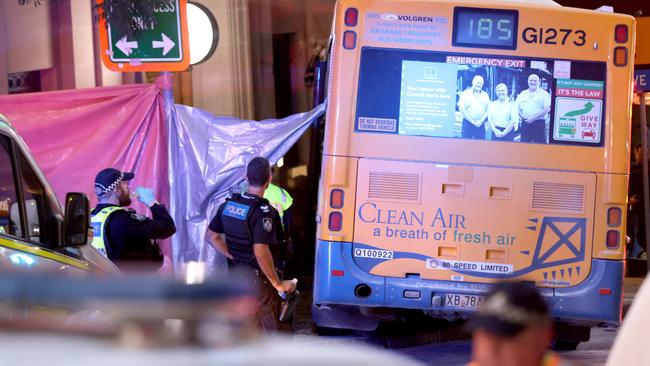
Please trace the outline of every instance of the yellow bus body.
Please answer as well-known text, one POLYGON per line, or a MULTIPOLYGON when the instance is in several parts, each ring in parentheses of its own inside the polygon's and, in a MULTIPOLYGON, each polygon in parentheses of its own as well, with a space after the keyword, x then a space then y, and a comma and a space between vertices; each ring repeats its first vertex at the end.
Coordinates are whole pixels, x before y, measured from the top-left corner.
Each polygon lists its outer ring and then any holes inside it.
MULTIPOLYGON (((620 298, 625 250, 625 217, 627 197, 635 19, 629 16, 549 5, 496 1, 489 4, 473 1, 384 1, 340 0, 336 6, 330 59, 326 122, 318 218, 315 303, 379 307, 401 307, 440 311, 460 310, 445 308, 445 288, 453 288, 454 293, 480 294, 488 289, 484 285, 505 279, 529 281, 557 302, 556 317, 576 320, 617 322, 620 317, 620 298), (549 88, 553 105, 547 125, 547 143, 507 142, 397 133, 402 116, 393 119, 380 115, 361 115, 359 109, 379 111, 399 108, 380 105, 387 100, 368 98, 390 92, 395 65, 394 56, 402 61, 402 89, 408 60, 428 65, 455 64, 459 74, 485 66, 485 86, 494 95, 494 76, 502 69, 516 76, 546 62, 549 88), (468 8, 470 18, 484 9, 517 13, 516 46, 512 49, 452 45, 456 37, 455 12, 468 8), (584 129, 569 143, 557 140, 560 109, 574 102, 569 98, 559 99, 560 88, 564 90, 566 65, 570 65, 568 73, 579 74, 582 66, 603 70, 597 79, 596 88, 596 98, 586 86, 574 103, 590 102, 601 109, 594 130, 584 129), (579 291, 588 291, 590 300, 601 298, 613 299, 605 312, 579 312, 579 291), (376 123, 375 117, 388 128, 373 124, 374 131, 361 131, 361 119, 376 123), (614 38, 617 25, 628 29, 625 41, 614 38), (364 76, 364 67, 382 72, 364 76), (421 298, 405 298, 405 291, 412 291, 421 298), (563 312, 558 301, 572 302, 563 312), (623 65, 615 48, 627 57, 623 65), (356 21, 346 12, 356 8, 356 21), (600 143, 592 143, 593 134, 599 134, 600 143), (378 133, 383 128, 394 129, 393 133, 378 133), (343 206, 339 207, 339 193, 343 198, 343 206)), ((423 88, 435 98, 441 98, 430 89, 423 88)), ((458 110, 451 118, 458 124, 458 110)))

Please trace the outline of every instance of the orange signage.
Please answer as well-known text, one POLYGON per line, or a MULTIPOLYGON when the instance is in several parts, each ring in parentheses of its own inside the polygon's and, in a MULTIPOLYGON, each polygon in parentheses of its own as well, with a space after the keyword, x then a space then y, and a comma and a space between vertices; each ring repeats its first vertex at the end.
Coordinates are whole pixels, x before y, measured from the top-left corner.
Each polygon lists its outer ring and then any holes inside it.
MULTIPOLYGON (((155 22, 147 23, 134 17, 133 22, 140 25, 140 30, 134 35, 122 34, 102 17, 100 23, 100 32, 101 54, 104 65, 111 70, 127 72, 138 71, 185 71, 189 66, 190 60, 188 31, 186 10, 187 0, 168 0, 161 5, 157 5, 153 10, 155 22)), ((98 0, 100 4, 104 0, 98 0)))

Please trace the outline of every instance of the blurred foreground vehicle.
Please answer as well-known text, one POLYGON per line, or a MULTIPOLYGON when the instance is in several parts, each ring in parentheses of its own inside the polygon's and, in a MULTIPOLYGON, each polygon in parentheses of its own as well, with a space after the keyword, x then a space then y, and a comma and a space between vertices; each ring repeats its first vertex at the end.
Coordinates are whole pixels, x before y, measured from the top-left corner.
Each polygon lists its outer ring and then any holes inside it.
POLYGON ((102 365, 265 365, 375 365, 383 363, 408 366, 420 364, 405 357, 358 344, 338 344, 333 341, 307 337, 297 340, 286 337, 269 337, 256 329, 251 310, 255 301, 254 288, 244 272, 222 279, 193 284, 189 274, 186 283, 176 279, 134 275, 113 278, 77 277, 45 278, 41 275, 21 274, 0 277, 0 349, 6 364, 37 365, 45 364, 49 366, 102 365), (21 319, 15 316, 7 317, 9 313, 17 313, 33 304, 39 304, 48 308, 77 306, 88 310, 64 317, 44 313, 38 318, 21 319))
POLYGON ((4 116, 0 115, 0 272, 30 271, 58 272, 73 275, 85 275, 89 273, 118 273, 117 268, 87 243, 89 223, 89 205, 87 195, 80 193, 68 193, 65 202, 65 215, 51 187, 37 165, 24 142, 4 116))

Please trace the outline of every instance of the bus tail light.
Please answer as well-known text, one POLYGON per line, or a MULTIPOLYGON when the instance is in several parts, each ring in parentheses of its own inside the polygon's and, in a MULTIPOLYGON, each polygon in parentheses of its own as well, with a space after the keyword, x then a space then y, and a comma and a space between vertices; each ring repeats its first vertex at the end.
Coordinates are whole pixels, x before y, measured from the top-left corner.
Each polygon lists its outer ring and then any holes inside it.
POLYGON ((598 291, 600 295, 611 295, 612 293, 612 292, 611 288, 600 288, 598 291))
POLYGON ((340 189, 334 189, 331 191, 330 198, 330 207, 334 209, 339 209, 343 208, 344 202, 344 191, 340 189))
POLYGON ((623 24, 617 24, 615 28, 615 41, 618 43, 626 43, 628 40, 628 26, 623 24))
POLYGON ((328 227, 330 231, 341 231, 342 227, 342 213, 340 212, 332 212, 329 214, 328 227))
POLYGON ((343 35, 343 47, 346 49, 350 50, 355 48, 356 46, 356 39, 357 37, 356 32, 352 31, 345 31, 343 35))
POLYGON ((616 47, 614 50, 614 64, 617 66, 626 66, 628 63, 628 51, 626 47, 616 47))
POLYGON ((620 237, 620 233, 616 230, 610 230, 607 232, 606 239, 606 245, 608 249, 616 249, 619 247, 620 237))
POLYGON ((622 219, 622 212, 621 208, 617 207, 612 207, 608 209, 607 216, 607 222, 608 226, 613 227, 617 227, 621 225, 622 219))
POLYGON ((358 21, 358 9, 354 8, 348 8, 345 13, 345 25, 351 27, 353 27, 357 25, 358 21))
POLYGON ((344 276, 344 271, 342 270, 338 270, 334 269, 331 271, 331 275, 334 276, 340 277, 344 276))

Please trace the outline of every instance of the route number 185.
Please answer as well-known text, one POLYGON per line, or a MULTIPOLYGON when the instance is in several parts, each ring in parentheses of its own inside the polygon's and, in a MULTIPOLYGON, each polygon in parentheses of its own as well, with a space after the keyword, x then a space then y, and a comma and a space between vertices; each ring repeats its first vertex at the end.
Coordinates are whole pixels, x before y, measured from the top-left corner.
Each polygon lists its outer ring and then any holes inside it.
POLYGON ((468 23, 469 29, 469 35, 472 36, 476 35, 478 38, 485 39, 493 39, 495 36, 497 40, 508 41, 512 39, 512 21, 509 19, 500 19, 496 20, 489 18, 479 18, 477 19, 470 19, 468 23))

